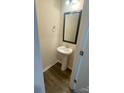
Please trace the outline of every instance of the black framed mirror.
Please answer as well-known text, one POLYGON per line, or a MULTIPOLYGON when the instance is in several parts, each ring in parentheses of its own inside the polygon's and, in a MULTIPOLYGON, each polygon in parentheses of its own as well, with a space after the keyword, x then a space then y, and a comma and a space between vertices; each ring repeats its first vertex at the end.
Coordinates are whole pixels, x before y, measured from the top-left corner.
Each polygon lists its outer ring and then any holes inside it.
POLYGON ((82 11, 78 12, 68 12, 64 13, 64 18, 63 33, 63 41, 66 42, 76 44, 77 42, 78 34, 80 25, 81 15, 82 11))

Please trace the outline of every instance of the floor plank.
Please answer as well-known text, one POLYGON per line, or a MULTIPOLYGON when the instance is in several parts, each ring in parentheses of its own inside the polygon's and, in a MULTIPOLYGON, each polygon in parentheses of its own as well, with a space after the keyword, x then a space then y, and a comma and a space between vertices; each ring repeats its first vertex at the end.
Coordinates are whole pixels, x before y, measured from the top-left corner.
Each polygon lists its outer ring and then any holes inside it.
POLYGON ((46 93, 74 93, 70 90, 69 86, 69 83, 70 79, 71 71, 72 70, 68 69, 65 71, 61 71, 61 65, 62 64, 58 63, 56 64, 45 72, 44 71, 44 75, 45 83, 46 93))

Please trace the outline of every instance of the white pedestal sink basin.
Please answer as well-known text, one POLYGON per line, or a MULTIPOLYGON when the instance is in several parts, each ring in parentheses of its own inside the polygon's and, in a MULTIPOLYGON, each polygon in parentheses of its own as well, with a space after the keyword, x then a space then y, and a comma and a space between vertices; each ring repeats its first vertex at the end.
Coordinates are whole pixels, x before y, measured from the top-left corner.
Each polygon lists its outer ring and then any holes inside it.
POLYGON ((74 51, 70 48, 68 48, 64 46, 61 46, 57 48, 57 50, 61 55, 62 53, 63 58, 62 59, 62 65, 61 69, 62 71, 66 70, 67 66, 68 55, 69 55, 74 51))

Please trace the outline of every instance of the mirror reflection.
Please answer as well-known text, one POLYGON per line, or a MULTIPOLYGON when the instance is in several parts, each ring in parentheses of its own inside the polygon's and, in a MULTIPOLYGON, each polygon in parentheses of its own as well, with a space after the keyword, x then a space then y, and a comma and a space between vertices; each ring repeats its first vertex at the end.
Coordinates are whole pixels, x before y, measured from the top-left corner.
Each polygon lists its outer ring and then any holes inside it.
POLYGON ((76 44, 77 40, 77 38, 79 29, 81 14, 81 12, 67 12, 69 13, 65 13, 64 16, 64 26, 63 30, 64 28, 63 32, 64 30, 63 35, 63 41, 71 43, 76 44))

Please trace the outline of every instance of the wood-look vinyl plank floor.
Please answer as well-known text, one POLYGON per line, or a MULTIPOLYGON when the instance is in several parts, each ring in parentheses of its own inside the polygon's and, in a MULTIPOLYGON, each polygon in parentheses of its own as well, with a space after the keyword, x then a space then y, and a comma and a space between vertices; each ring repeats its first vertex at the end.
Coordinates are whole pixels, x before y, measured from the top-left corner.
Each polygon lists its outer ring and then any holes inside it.
POLYGON ((74 93, 70 90, 69 86, 69 83, 71 74, 71 70, 67 69, 66 71, 61 71, 61 65, 62 64, 58 63, 56 64, 45 72, 44 73, 44 77, 45 83, 46 93, 74 93))

